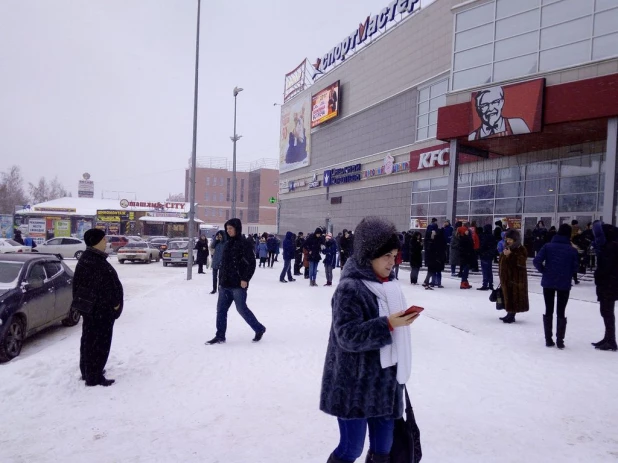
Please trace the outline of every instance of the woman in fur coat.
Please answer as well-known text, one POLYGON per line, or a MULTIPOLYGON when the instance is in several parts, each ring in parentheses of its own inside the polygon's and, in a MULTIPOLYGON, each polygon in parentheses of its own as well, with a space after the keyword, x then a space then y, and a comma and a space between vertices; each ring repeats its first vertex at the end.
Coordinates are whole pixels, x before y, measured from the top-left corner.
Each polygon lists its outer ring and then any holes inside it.
POLYGON ((499 269, 500 283, 502 288, 507 316, 499 318, 505 323, 511 323, 515 322, 515 314, 529 311, 528 290, 527 269, 526 265, 528 255, 526 249, 522 244, 520 232, 514 229, 510 229, 506 233, 505 237, 506 245, 502 253, 499 263, 499 269))
POLYGON ((367 461, 378 463, 390 461, 390 452, 393 440, 394 420, 403 414, 403 388, 409 378, 411 369, 411 347, 409 326, 419 314, 404 315, 407 305, 398 283, 394 281, 393 269, 400 244, 394 224, 380 217, 365 217, 355 231, 355 247, 352 255, 343 268, 340 281, 332 299, 332 321, 322 381, 320 410, 337 417, 340 431, 340 443, 328 459, 328 463, 354 462, 362 454, 367 427, 371 436, 367 461))

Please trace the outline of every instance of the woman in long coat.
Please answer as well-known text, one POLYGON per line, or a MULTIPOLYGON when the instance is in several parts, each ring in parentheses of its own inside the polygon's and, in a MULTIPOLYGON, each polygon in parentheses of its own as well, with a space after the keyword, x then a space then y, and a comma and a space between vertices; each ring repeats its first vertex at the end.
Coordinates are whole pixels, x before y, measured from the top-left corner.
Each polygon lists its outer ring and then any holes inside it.
POLYGON ((598 300, 600 304, 601 315, 604 321, 605 329, 605 335, 602 340, 593 344, 596 349, 607 351, 618 351, 618 346, 616 342, 615 323, 615 301, 618 300, 618 242, 616 242, 616 229, 610 224, 603 224, 599 221, 593 225, 598 262, 598 266, 594 274, 598 300))
POLYGON ((207 237, 201 234, 200 238, 196 244, 194 249, 197 250, 197 256, 195 261, 198 265, 198 274, 206 274, 203 270, 203 266, 205 265, 207 266, 209 254, 209 247, 207 237))
POLYGON ((340 281, 332 299, 332 322, 324 366, 319 409, 338 418, 340 444, 329 457, 328 463, 354 462, 362 453, 368 427, 370 440, 367 461, 378 463, 389 463, 393 438, 394 420, 403 415, 403 389, 411 373, 410 325, 418 315, 404 315, 407 305, 398 283, 394 281, 393 267, 400 244, 394 224, 380 217, 365 217, 357 227, 354 253, 343 267, 340 281))
POLYGON ((506 245, 500 258, 499 265, 500 284, 501 284, 507 316, 499 318, 505 323, 511 323, 515 322, 515 314, 529 311, 527 268, 527 258, 528 254, 524 246, 522 245, 520 232, 514 229, 510 229, 506 233, 505 237, 506 241, 506 245))

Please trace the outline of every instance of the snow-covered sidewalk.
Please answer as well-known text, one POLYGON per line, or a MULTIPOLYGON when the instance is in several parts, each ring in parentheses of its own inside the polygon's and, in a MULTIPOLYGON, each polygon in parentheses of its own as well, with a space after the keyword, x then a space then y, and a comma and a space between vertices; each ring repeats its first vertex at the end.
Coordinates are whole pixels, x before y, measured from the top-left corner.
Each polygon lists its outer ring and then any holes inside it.
MULTIPOLYGON (((215 333, 216 295, 210 295, 213 275, 194 275, 193 281, 185 281, 185 268, 164 268, 160 265, 116 265, 124 285, 128 301, 116 327, 106 376, 117 380, 113 387, 86 388, 79 378, 78 359, 81 328, 55 327, 28 340, 19 358, 0 366, 0 407, 3 423, 0 435, 0 462, 81 462, 324 463, 338 440, 337 420, 318 411, 319 388, 330 322, 330 299, 335 287, 311 288, 301 276, 293 283, 281 284, 278 280, 282 262, 273 269, 257 269, 249 291, 248 305, 268 330, 260 343, 252 344, 253 332, 231 307, 226 345, 204 346, 215 333)), ((419 321, 413 325, 413 371, 409 386, 422 436, 425 463, 512 462, 614 462, 618 460, 618 353, 596 351, 589 343, 602 337, 603 329, 592 283, 585 282, 574 288, 567 310, 568 324, 565 351, 545 348, 541 318, 544 308, 538 280, 530 280, 531 311, 517 316, 517 324, 504 325, 485 292, 459 289, 459 281, 444 275, 444 289, 429 291, 410 285, 407 271, 399 274, 409 303, 426 307, 419 321)), ((471 285, 479 287, 479 277, 471 277, 471 285)), ((323 266, 317 283, 324 284, 323 266)))

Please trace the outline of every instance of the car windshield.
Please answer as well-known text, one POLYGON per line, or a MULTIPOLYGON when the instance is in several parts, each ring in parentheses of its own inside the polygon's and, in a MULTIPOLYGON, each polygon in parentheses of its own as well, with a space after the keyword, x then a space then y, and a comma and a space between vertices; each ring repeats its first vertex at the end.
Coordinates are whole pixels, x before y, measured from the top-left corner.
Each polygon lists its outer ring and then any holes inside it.
POLYGON ((151 244, 165 244, 167 241, 167 239, 153 239, 155 240, 151 240, 151 244))
POLYGON ((172 250, 179 249, 186 249, 188 246, 188 242, 184 241, 172 241, 168 243, 168 249, 172 250))
POLYGON ((4 242, 12 246, 21 246, 21 244, 11 239, 5 239, 4 242))
POLYGON ((146 248, 148 247, 147 243, 141 242, 130 242, 123 247, 126 248, 146 248))
POLYGON ((24 264, 21 262, 12 262, 0 261, 0 289, 7 289, 16 288, 20 271, 24 264))

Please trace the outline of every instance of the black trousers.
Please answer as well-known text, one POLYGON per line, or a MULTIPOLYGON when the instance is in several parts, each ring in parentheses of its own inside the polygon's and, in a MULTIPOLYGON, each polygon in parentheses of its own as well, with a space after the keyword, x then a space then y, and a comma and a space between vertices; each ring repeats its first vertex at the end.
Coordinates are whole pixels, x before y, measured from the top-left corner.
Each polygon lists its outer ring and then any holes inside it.
POLYGON ((115 319, 112 315, 103 316, 95 314, 95 315, 83 315, 82 332, 80 351, 80 368, 82 376, 86 381, 94 383, 98 382, 103 375, 103 370, 108 359, 110 351, 113 333, 113 327, 115 319))
POLYGON ((543 293, 545 302, 546 310, 545 315, 549 317, 553 317, 554 311, 554 300, 557 293, 557 319, 565 318, 565 313, 570 294, 570 290, 566 291, 547 288, 543 288, 543 293))
POLYGON ((268 266, 271 267, 273 266, 275 255, 275 254, 276 253, 268 251, 268 266))
POLYGON ((300 275, 300 269, 302 265, 302 255, 295 257, 293 269, 293 275, 300 275))
POLYGON ((218 269, 213 268, 212 270, 213 278, 213 291, 216 291, 218 286, 218 275, 219 269, 217 268, 218 269))
POLYGON ((198 265, 198 273, 203 273, 203 268, 204 264, 200 263, 198 265))
POLYGON ((416 284, 418 281, 418 277, 420 269, 419 267, 411 267, 410 280, 411 283, 416 284))
POLYGON ((605 340, 610 341, 616 342, 615 327, 615 301, 608 299, 600 299, 600 312, 602 317, 604 321, 606 331, 605 340))

